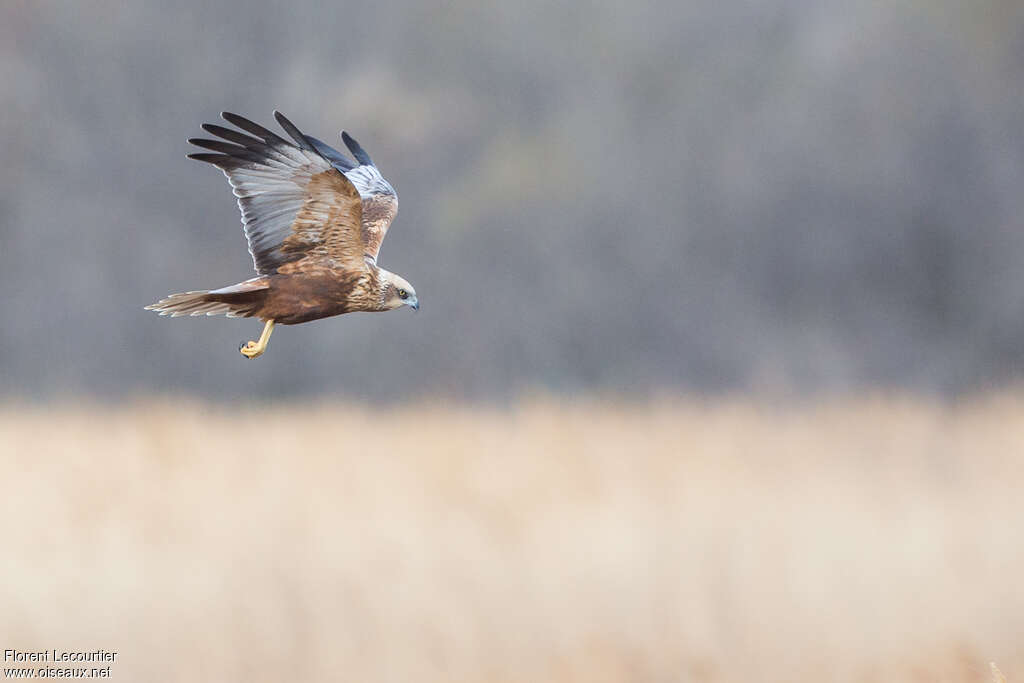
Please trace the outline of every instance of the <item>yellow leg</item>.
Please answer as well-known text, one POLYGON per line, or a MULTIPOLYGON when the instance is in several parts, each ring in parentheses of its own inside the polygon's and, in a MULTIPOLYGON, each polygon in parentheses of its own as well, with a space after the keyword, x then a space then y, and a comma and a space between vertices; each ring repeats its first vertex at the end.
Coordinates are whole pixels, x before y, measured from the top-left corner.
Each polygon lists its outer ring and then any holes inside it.
POLYGON ((258 341, 250 341, 240 346, 239 351, 245 356, 250 359, 256 358, 263 354, 266 348, 275 324, 273 320, 268 320, 265 324, 263 331, 258 341))

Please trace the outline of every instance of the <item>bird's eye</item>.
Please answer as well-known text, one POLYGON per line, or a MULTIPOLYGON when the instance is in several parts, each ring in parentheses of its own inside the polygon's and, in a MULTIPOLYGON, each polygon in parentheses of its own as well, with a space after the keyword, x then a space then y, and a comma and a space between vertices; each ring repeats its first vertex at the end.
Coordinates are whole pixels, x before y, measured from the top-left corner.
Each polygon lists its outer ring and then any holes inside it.
POLYGON ((404 300, 408 298, 408 294, 406 290, 402 289, 398 289, 398 294, 399 298, 404 300))

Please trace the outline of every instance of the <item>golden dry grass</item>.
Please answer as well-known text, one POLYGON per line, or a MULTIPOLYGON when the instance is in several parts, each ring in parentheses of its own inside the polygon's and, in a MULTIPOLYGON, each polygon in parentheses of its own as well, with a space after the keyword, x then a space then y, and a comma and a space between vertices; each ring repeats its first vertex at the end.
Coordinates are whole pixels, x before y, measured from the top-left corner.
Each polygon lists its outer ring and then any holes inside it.
POLYGON ((531 402, 507 411, 433 405, 381 410, 341 404, 249 408, 235 412, 198 403, 147 403, 123 408, 0 408, 0 647, 118 650, 114 679, 129 681, 800 681, 986 681, 991 659, 1017 680, 1024 665, 1024 398, 1003 395, 947 406, 907 399, 854 399, 788 406, 739 401, 638 404, 531 402))

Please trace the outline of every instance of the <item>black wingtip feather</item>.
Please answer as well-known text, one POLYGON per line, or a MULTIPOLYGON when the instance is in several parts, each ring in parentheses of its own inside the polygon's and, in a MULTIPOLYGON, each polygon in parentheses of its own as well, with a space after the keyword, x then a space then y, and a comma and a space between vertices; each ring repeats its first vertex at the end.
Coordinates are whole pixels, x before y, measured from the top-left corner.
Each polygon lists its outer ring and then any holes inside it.
POLYGON ((316 149, 319 154, 340 170, 344 172, 355 168, 356 164, 337 150, 318 139, 309 135, 304 135, 305 139, 316 149))
POLYGON ((342 131, 341 136, 344 143, 353 155, 361 164, 370 166, 374 165, 371 159, 364 149, 359 144, 356 140, 349 135, 346 131, 342 131))
POLYGON ((231 157, 223 154, 203 153, 191 153, 186 156, 190 159, 209 163, 222 168, 231 164, 231 157))
POLYGON ((257 124, 239 115, 226 111, 221 113, 221 116, 224 120, 253 135, 264 140, 265 143, 272 146, 279 145, 288 145, 289 143, 276 134, 257 124))
POLYGON ((187 141, 193 145, 214 151, 236 159, 242 159, 259 163, 264 162, 266 158, 265 155, 241 146, 219 140, 215 140, 199 138, 191 138, 187 141))
MULTIPOLYGON (((202 137, 188 137, 188 144, 194 144, 199 147, 205 147, 216 152, 222 152, 221 146, 232 152, 235 150, 245 150, 245 147, 220 140, 213 140, 202 137)), ((229 152, 224 153, 229 155, 229 152)))
POLYGON ((239 145, 251 148, 256 147, 265 147, 264 143, 260 140, 227 128, 214 124, 205 123, 200 126, 207 132, 239 145))
POLYGON ((316 151, 312 145, 307 141, 301 131, 280 112, 275 109, 274 114, 275 119, 301 149, 309 151, 316 151))

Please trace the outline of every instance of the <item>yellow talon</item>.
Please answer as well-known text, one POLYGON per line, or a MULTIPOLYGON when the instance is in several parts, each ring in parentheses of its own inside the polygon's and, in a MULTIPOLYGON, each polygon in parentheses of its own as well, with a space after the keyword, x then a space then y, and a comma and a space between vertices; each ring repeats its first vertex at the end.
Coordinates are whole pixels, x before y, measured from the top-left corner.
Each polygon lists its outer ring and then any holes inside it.
POLYGON ((265 352, 270 337, 275 324, 273 320, 268 320, 258 341, 249 341, 238 348, 240 353, 250 359, 257 358, 265 352))

